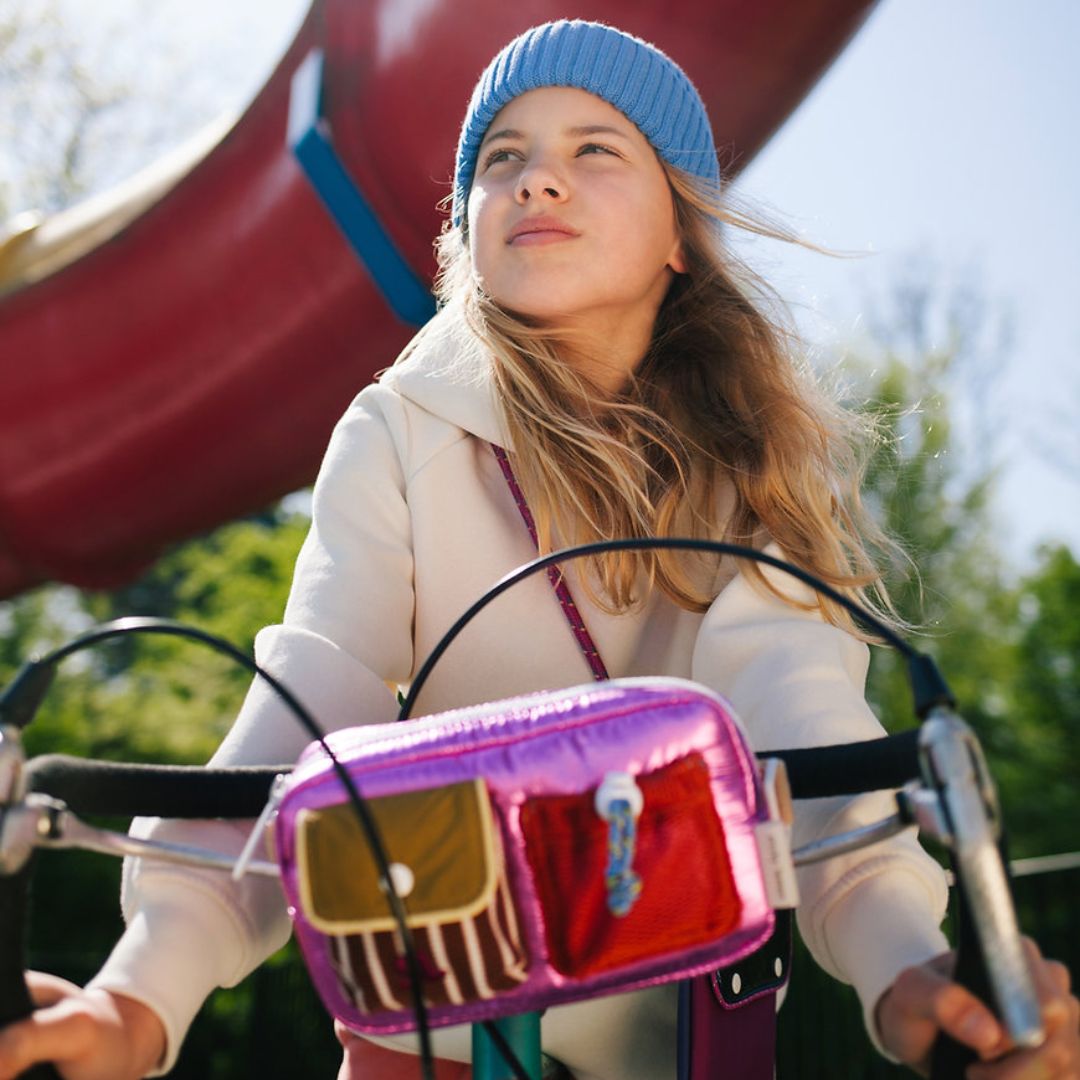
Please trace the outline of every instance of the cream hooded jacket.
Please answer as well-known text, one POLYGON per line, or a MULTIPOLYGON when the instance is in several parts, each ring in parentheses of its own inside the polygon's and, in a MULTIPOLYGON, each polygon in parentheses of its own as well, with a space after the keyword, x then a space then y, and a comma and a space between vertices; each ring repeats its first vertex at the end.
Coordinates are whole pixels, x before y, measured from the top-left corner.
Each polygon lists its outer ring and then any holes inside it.
MULTIPOLYGON (((314 492, 311 530, 300 554, 283 622, 257 635, 256 658, 292 688, 327 728, 392 721, 397 708, 390 687, 404 686, 442 633, 486 588, 536 554, 489 444, 506 444, 485 356, 450 307, 437 316, 382 379, 359 394, 334 431, 314 492)), ((732 701, 757 750, 866 740, 883 734, 862 696, 869 654, 863 644, 819 617, 757 590, 735 569, 705 615, 684 611, 657 594, 640 612, 611 617, 586 602, 571 566, 567 579, 611 675, 670 675, 696 679, 732 701)), ((128 929, 94 984, 136 998, 159 1013, 168 1034, 167 1070, 195 1013, 213 988, 238 982, 288 938, 289 926, 278 884, 250 878, 234 886, 227 876, 135 861, 126 867, 123 903, 128 929)), ((943 876, 911 834, 801 871, 800 930, 814 956, 832 975, 854 984, 867 1011, 901 970, 947 948, 938 927, 947 900, 943 876)), ((428 713, 534 690, 590 682, 591 674, 545 576, 536 575, 489 606, 447 652, 421 696, 419 711, 428 713)), ((675 1076, 675 992, 669 986, 548 1010, 543 1023, 544 1048, 584 1078, 655 1080, 675 1076)), ((214 764, 273 764, 295 760, 307 740, 292 717, 256 682, 214 764)), ((797 804, 796 844, 889 814, 887 795, 812 801, 797 804)), ((238 851, 247 831, 240 825, 138 821, 135 830, 238 851)), ((436 1055, 467 1061, 470 1035, 463 1028, 435 1032, 436 1055)))

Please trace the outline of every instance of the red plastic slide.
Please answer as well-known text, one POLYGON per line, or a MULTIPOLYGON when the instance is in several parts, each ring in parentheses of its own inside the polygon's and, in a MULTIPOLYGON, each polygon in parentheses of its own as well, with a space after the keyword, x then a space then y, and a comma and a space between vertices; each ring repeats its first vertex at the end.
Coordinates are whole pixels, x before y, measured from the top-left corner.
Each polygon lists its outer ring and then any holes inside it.
MULTIPOLYGON (((128 186, 110 199, 25 230, 0 249, 0 594, 50 579, 97 587, 122 583, 155 559, 164 546, 265 505, 312 480, 334 421, 359 389, 392 360, 413 330, 394 315, 317 197, 286 142, 291 75, 314 46, 323 49, 322 109, 331 141, 346 170, 408 266, 425 281, 434 271, 430 244, 442 221, 435 204, 447 194, 458 125, 474 79, 496 49, 526 26, 568 13, 567 5, 541 0, 514 6, 495 0, 326 0, 315 4, 285 58, 239 122, 192 162, 128 186)), ((793 110, 864 19, 871 0, 624 0, 620 3, 580 0, 573 15, 609 21, 660 44, 682 62, 707 101, 731 173, 745 164, 793 110)))

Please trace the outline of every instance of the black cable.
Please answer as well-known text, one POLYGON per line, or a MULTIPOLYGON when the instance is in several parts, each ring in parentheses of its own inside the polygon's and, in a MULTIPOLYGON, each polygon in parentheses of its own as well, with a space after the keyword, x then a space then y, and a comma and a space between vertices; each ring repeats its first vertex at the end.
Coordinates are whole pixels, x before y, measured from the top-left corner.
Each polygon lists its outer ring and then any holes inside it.
MULTIPOLYGON (((431 651, 414 678, 399 711, 398 721, 407 720, 411 714, 419 694, 436 663, 465 626, 485 607, 517 583, 547 568, 566 561, 612 551, 671 549, 704 552, 746 558, 778 569, 806 584, 842 607, 901 653, 913 666, 927 664, 936 672, 931 661, 905 641, 893 628, 844 594, 797 565, 750 547, 712 540, 670 537, 658 538, 644 537, 602 541, 571 547, 537 558, 506 575, 471 605, 443 635, 431 651)), ((940 686, 945 686, 938 675, 940 686)), ((922 715, 917 703, 917 713, 922 715)))
POLYGON ((265 679, 327 755, 355 810, 380 875, 380 883, 385 892, 402 941, 419 1040, 423 1080, 434 1080, 434 1068, 426 1005, 423 999, 420 967, 404 904, 394 885, 385 849, 376 823, 366 802, 354 784, 348 772, 326 742, 324 733, 309 712, 283 683, 228 641, 206 631, 171 620, 146 617, 132 617, 112 621, 80 635, 41 658, 24 665, 13 682, 0 697, 0 721, 26 726, 50 681, 43 673, 52 672, 63 659, 89 646, 130 633, 155 633, 188 638, 209 646, 225 654, 256 676, 265 679), (31 688, 27 698, 34 707, 29 709, 18 692, 25 687, 31 688))

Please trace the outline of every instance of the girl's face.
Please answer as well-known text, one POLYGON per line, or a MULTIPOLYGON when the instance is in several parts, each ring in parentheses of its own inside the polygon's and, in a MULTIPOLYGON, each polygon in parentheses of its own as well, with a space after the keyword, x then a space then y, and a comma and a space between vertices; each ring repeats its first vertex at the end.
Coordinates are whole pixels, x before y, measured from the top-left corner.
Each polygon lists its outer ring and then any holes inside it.
POLYGON ((628 327, 644 329, 646 341, 674 273, 684 270, 670 189, 663 169, 650 144, 633 123, 604 100, 577 88, 540 88, 515 98, 496 115, 480 148, 467 211, 472 265, 486 292, 503 307, 548 326, 574 326, 587 332, 624 336, 628 327))

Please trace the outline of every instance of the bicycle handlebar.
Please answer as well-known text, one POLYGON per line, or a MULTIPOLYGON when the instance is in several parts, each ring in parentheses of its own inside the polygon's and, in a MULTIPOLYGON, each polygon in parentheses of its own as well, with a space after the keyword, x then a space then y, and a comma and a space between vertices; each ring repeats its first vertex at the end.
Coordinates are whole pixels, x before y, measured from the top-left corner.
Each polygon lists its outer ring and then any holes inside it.
POLYGON ((58 754, 51 754, 32 759, 26 766, 29 790, 59 798, 76 814, 103 815, 122 817, 155 816, 174 818, 256 818, 267 801, 270 785, 277 775, 291 771, 292 766, 209 768, 201 766, 176 766, 99 761, 58 754))
MULTIPOLYGON (((152 816, 175 818, 254 818, 263 810, 275 776, 291 771, 292 765, 227 767, 173 766, 92 760, 52 753, 31 760, 25 767, 30 790, 60 799, 77 815, 152 816)), ((757 755, 762 758, 779 758, 785 762, 793 798, 800 799, 854 794, 900 787, 919 776, 918 731, 912 730, 880 739, 808 749, 766 751, 757 755)))
MULTIPOLYGON (((253 817, 265 802, 271 777, 282 770, 229 770, 221 778, 196 770, 162 766, 112 766, 93 763, 89 772, 72 766, 73 759, 57 756, 51 763, 39 766, 32 781, 36 790, 46 790, 46 783, 66 787, 73 795, 70 805, 85 812, 193 817, 224 816, 219 808, 228 803, 238 817, 253 817), (202 794, 191 797, 189 773, 197 774, 202 794), (120 787, 128 791, 121 800, 120 787), (105 787, 115 789, 103 796, 105 787)), ((748 549, 717 542, 671 538, 660 540, 611 541, 570 549, 537 559, 504 578, 463 615, 433 650, 417 674, 400 714, 407 717, 425 676, 460 629, 487 603, 520 580, 559 562, 605 550, 621 550, 640 547, 696 550, 750 557, 788 572, 867 620, 886 639, 908 658, 920 718, 933 706, 952 703, 951 695, 930 661, 842 595, 781 559, 748 549)), ((783 758, 792 772, 792 794, 798 798, 845 794, 901 786, 920 771, 911 767, 915 747, 914 732, 903 736, 823 750, 778 751, 770 755, 783 758), (892 764, 866 765, 882 753, 895 755, 892 764), (814 768, 816 763, 831 762, 831 768, 814 768)), ((78 647, 133 628, 165 631, 165 626, 133 626, 101 628, 51 655, 53 663, 78 647)), ((13 685, 3 694, 5 721, 23 726, 34 709, 15 694, 13 685)), ((20 675, 29 687, 27 699, 39 699, 48 683, 32 664, 29 671, 20 675)), ((307 714, 274 679, 273 686, 307 719, 307 714)), ((965 840, 964 823, 957 823, 950 839, 965 840)), ((987 950, 986 939, 973 942, 977 949, 987 950)), ((937 784, 938 795, 946 802, 945 786, 937 784)), ((987 904, 975 903, 979 916, 987 904)), ((418 989, 416 993, 418 1016, 421 1007, 418 989)), ((21 960, 21 952, 7 955, 21 960)), ((999 932, 992 927, 991 939, 999 932)))
MULTIPOLYGON (((215 768, 108 762, 51 753, 25 763, 25 779, 28 790, 58 798, 78 815, 253 818, 264 808, 273 779, 291 766, 215 768)), ((788 767, 793 796, 803 798, 900 786, 918 774, 917 732, 908 732, 868 742, 805 750, 778 751, 760 756, 781 757, 788 767)), ((33 1008, 25 980, 24 935, 28 889, 32 867, 29 861, 16 875, 0 876, 0 1026, 27 1017, 33 1008)), ((23 1074, 25 1080, 60 1080, 52 1066, 41 1066, 23 1074)))
MULTIPOLYGON (((1022 1048, 1038 1047, 1044 1038, 1040 1008, 1020 936, 1001 834, 1000 812, 995 791, 977 739, 963 720, 944 706, 931 712, 919 732, 924 779, 929 790, 936 791, 940 834, 949 851, 956 878, 959 922, 958 963, 953 977, 994 1008, 1014 1044, 1022 1048)), ((932 1057, 932 1076, 963 1075, 966 1066, 976 1060, 976 1054, 943 1036, 938 1038, 932 1057)))
MULTIPOLYGON (((264 808, 274 778, 292 767, 284 766, 216 768, 107 762, 54 754, 30 760, 25 769, 28 789, 61 799, 76 815, 253 818, 264 808)), ((760 757, 778 757, 786 763, 793 798, 804 799, 901 787, 921 774, 919 729, 865 742, 817 748, 763 752, 760 757)), ((0 877, 0 1026, 30 1014, 32 1007, 24 976, 23 932, 30 864, 11 877, 0 877)), ((59 1080, 51 1066, 24 1074, 25 1080, 59 1080)), ((948 1055, 937 1058, 934 1076, 953 1076, 951 1068, 940 1069, 948 1055)), ((979 984, 985 974, 958 972, 956 977, 979 984)))

